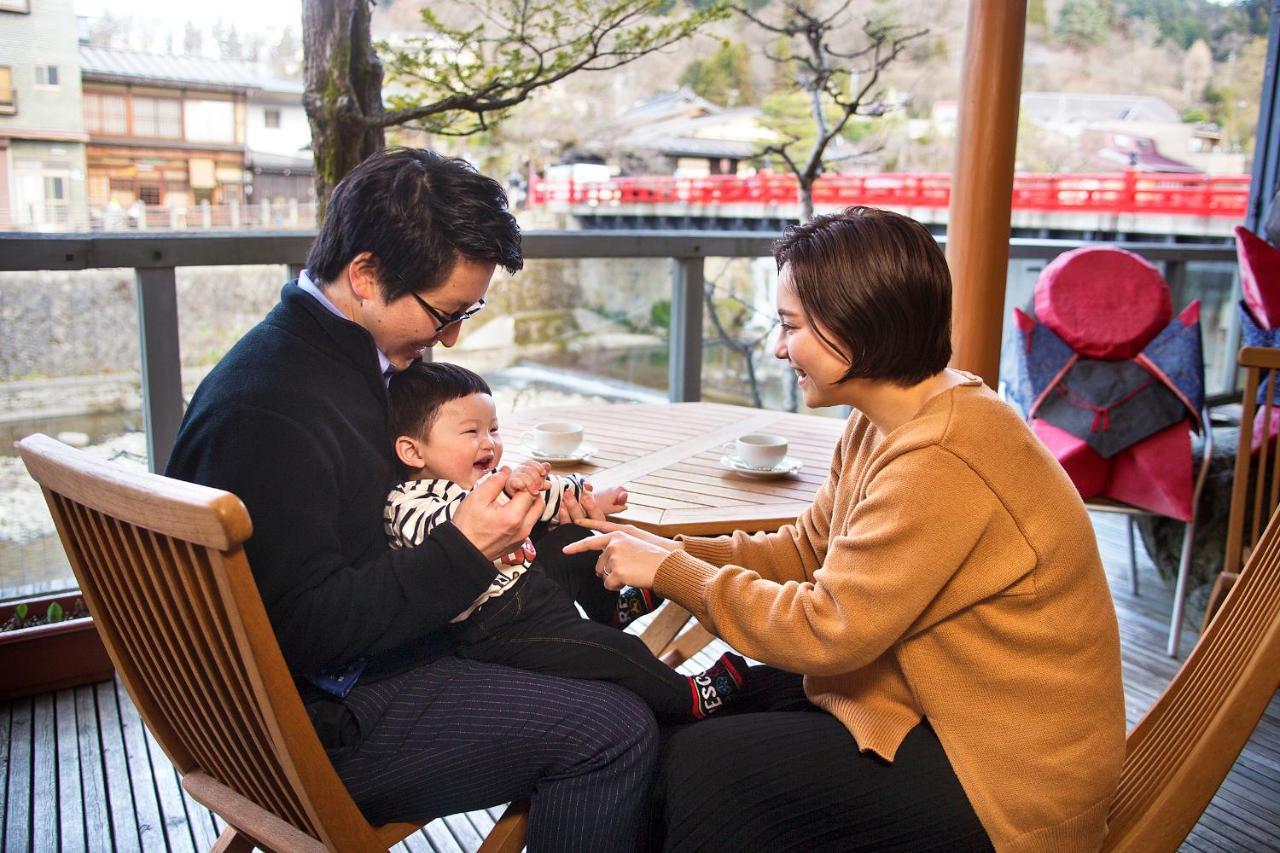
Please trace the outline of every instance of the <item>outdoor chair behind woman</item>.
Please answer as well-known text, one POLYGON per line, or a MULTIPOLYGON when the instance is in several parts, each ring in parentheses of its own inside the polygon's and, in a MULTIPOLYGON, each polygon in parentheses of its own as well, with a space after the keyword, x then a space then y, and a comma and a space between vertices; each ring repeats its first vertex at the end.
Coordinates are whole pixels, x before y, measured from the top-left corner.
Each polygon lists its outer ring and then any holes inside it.
POLYGON ((952 287, 944 256, 927 229, 903 215, 859 206, 791 228, 777 246, 780 334, 775 353, 794 369, 808 407, 848 405, 854 409, 815 503, 777 533, 670 540, 607 522, 592 525, 604 533, 565 550, 600 550, 597 570, 610 586, 646 586, 687 608, 712 632, 764 666, 752 668, 751 689, 729 714, 668 733, 656 795, 652 847, 678 851, 811 849, 1098 850, 1124 756, 1125 724, 1117 622, 1089 518, 1069 478, 1016 414, 974 376, 949 368, 952 287))

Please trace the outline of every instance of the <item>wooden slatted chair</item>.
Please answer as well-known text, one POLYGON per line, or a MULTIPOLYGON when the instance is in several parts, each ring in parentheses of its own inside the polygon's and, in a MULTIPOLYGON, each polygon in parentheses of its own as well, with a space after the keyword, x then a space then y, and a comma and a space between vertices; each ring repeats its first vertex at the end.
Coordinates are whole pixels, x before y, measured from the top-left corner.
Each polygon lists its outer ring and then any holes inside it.
MULTIPOLYGON (((383 851, 420 828, 408 822, 372 827, 364 818, 332 766, 307 715, 279 648, 241 545, 253 531, 245 506, 232 494, 147 473, 123 470, 39 434, 19 441, 19 451, 32 477, 41 485, 84 598, 121 679, 146 724, 177 769, 186 791, 229 823, 214 850, 347 851, 383 851)), ((526 824, 525 806, 509 808, 482 846, 483 853, 515 853, 523 847, 526 824)))
POLYGON ((1108 814, 1109 831, 1103 850, 1131 853, 1154 853, 1177 850, 1221 785, 1280 685, 1280 514, 1278 510, 1271 518, 1238 580, 1173 680, 1129 735, 1120 787, 1108 814))
MULTIPOLYGON (((1274 389, 1276 381, 1280 381, 1280 349, 1264 347, 1244 347, 1238 353, 1238 363, 1245 371, 1245 383, 1223 565, 1207 600, 1203 625, 1207 626, 1227 593, 1238 577, 1239 571, 1261 535, 1263 522, 1280 502, 1280 449, 1273 448, 1274 442, 1266 440, 1261 441, 1256 466, 1252 465, 1253 427, 1258 408, 1257 401, 1258 389, 1264 386, 1274 389), (1246 529, 1246 514, 1249 522, 1246 529)), ((1262 424, 1270 424, 1276 396, 1274 392, 1265 396, 1262 424)))

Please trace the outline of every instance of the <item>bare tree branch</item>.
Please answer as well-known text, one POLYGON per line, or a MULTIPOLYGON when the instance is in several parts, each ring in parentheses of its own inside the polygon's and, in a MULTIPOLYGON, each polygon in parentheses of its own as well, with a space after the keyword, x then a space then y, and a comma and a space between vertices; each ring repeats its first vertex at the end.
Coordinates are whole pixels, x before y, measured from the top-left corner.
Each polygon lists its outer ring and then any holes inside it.
POLYGON ((386 78, 404 87, 383 97, 384 70, 369 34, 370 0, 303 0, 304 40, 306 47, 307 83, 303 101, 312 127, 317 199, 323 207, 330 189, 358 162, 385 145, 385 129, 404 124, 432 134, 464 136, 490 129, 512 109, 538 91, 581 71, 607 71, 676 44, 707 22, 726 16, 728 10, 718 2, 678 18, 664 13, 661 0, 479 0, 467 5, 468 20, 462 26, 449 26, 437 18, 429 4, 420 14, 430 36, 413 39, 406 45, 378 45, 386 64, 386 78))
MULTIPOLYGON (((824 172, 828 147, 845 131, 854 116, 879 116, 885 111, 878 91, 883 70, 895 61, 909 42, 926 34, 927 30, 903 33, 900 28, 867 19, 861 25, 861 44, 834 47, 832 37, 843 25, 852 0, 846 0, 828 15, 810 11, 801 0, 783 0, 780 23, 773 23, 737 4, 730 7, 760 28, 786 38, 791 49, 783 51, 764 50, 767 59, 791 69, 793 82, 808 96, 810 118, 815 134, 803 163, 790 152, 798 138, 761 147, 758 156, 778 155, 797 179, 802 218, 811 218, 813 185, 824 172), (849 92, 850 86, 856 86, 857 92, 849 92)), ((865 150, 853 156, 865 156, 865 150)))

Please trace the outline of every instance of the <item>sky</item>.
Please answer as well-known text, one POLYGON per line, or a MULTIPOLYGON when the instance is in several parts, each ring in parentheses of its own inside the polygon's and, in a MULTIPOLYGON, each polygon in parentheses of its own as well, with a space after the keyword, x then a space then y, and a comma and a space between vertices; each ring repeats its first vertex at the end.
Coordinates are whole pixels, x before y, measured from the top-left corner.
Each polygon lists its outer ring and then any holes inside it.
POLYGON ((75 14, 94 18, 101 17, 108 9, 114 17, 132 17, 143 19, 162 20, 180 33, 188 21, 199 27, 209 28, 220 19, 228 24, 234 24, 239 30, 252 29, 276 32, 291 24, 296 32, 301 31, 301 0, 219 0, 213 3, 206 0, 168 0, 162 3, 155 0, 75 0, 75 14))

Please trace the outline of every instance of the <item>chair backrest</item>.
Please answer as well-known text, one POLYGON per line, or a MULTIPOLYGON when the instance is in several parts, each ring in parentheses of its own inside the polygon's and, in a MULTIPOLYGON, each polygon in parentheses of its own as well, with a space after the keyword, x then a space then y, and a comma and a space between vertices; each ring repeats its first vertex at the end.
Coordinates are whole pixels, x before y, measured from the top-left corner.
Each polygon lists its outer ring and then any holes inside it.
POLYGON ((1263 525, 1280 501, 1280 451, 1275 450, 1268 439, 1274 410, 1280 416, 1280 408, 1275 406, 1275 383, 1280 376, 1280 349, 1265 347, 1244 347, 1238 354, 1238 362, 1245 370, 1245 385, 1228 525, 1223 571, 1231 574, 1238 573, 1262 533, 1263 525), (1251 464, 1255 421, 1258 411, 1259 388, 1267 389, 1262 409, 1260 443, 1256 468, 1251 464))
POLYGON ((1176 851, 1198 820, 1245 745, 1280 684, 1280 514, 1275 512, 1236 584, 1171 683, 1129 735, 1120 786, 1109 812, 1106 851, 1176 851))
POLYGON ((273 849, 385 850, 388 845, 362 816, 325 754, 283 659, 241 546, 253 531, 245 506, 232 494, 143 472, 129 472, 39 434, 19 441, 19 451, 32 477, 41 485, 84 598, 121 679, 148 726, 181 775, 185 789, 237 829, 273 849))

